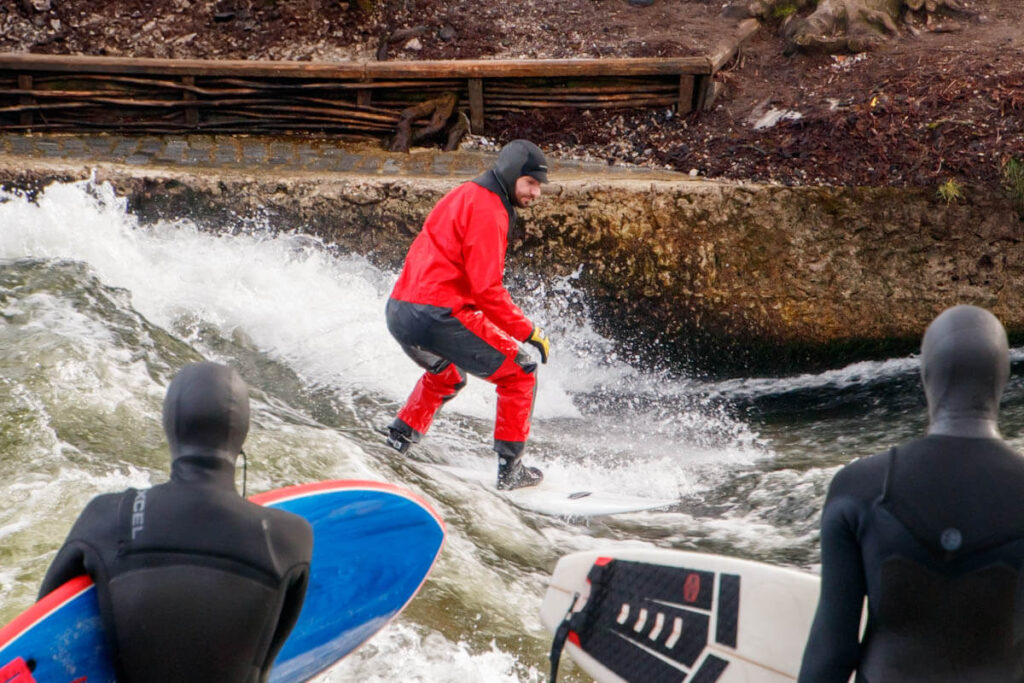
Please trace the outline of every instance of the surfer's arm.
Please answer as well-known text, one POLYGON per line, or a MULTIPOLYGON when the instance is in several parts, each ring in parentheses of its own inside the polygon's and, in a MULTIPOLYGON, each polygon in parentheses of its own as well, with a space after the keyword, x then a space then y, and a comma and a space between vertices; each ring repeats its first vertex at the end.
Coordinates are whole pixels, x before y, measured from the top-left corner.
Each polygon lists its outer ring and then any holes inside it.
POLYGON ((276 625, 260 673, 260 682, 266 681, 277 656, 298 620, 304 601, 308 583, 314 538, 312 526, 304 519, 282 511, 268 510, 274 535, 269 549, 273 555, 281 559, 281 564, 288 569, 281 578, 280 590, 283 595, 276 625))
POLYGON ((856 533, 859 501, 844 495, 834 496, 836 485, 835 479, 823 510, 821 530, 821 585, 819 602, 804 654, 798 683, 846 683, 860 660, 859 630, 863 603, 866 589, 861 550, 856 533))
POLYGON ((276 629, 272 638, 265 662, 260 674, 260 682, 266 681, 277 656, 291 632, 297 621, 303 604, 309 578, 309 571, 308 564, 303 564, 293 569, 285 579, 287 587, 276 629))
POLYGON ((67 542, 58 552, 50 566, 43 580, 37 599, 41 599, 68 581, 76 577, 87 573, 85 566, 85 552, 81 544, 74 542, 67 542))
POLYGON ((487 206, 482 205, 474 206, 471 216, 472 223, 465 235, 462 250, 467 280, 476 306, 498 327, 518 341, 524 341, 531 336, 534 326, 512 299, 503 282, 507 246, 508 214, 495 197, 493 205, 487 206))
POLYGON ((100 555, 96 547, 103 547, 105 541, 113 547, 116 543, 116 536, 113 530, 118 502, 120 498, 120 494, 105 494, 92 499, 79 516, 46 573, 38 595, 40 599, 73 578, 87 574, 96 582, 96 572, 100 571, 100 555))

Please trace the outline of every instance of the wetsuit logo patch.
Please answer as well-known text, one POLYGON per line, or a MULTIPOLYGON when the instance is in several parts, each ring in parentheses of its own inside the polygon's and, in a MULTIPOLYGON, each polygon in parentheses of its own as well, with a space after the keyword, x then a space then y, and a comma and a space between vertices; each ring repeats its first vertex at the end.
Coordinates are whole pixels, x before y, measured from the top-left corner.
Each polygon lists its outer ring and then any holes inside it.
POLYGON ((962 534, 957 528, 947 528, 941 533, 940 540, 942 548, 948 552, 952 552, 958 550, 962 544, 962 534))
POLYGON ((144 522, 146 499, 146 490, 140 490, 137 493, 132 505, 131 530, 131 538, 134 540, 138 534, 144 529, 144 522))

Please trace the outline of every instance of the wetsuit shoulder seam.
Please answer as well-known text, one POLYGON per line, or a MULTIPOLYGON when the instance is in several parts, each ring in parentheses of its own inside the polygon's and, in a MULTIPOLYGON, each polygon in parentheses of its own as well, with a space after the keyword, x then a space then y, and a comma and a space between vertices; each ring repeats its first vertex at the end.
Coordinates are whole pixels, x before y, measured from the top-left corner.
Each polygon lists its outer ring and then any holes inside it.
POLYGON ((895 471, 897 456, 897 448, 894 446, 889 450, 883 482, 882 492, 880 502, 884 503, 889 500, 891 490, 892 482, 895 476, 894 469, 895 471))

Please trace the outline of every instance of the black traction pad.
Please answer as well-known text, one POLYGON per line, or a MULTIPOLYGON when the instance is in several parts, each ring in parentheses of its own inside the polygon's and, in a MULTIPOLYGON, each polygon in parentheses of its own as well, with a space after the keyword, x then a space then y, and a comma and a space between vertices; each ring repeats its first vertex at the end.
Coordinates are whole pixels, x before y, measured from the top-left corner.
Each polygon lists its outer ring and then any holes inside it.
POLYGON ((653 683, 715 683, 728 665, 728 661, 706 652, 714 616, 714 638, 718 644, 736 647, 741 578, 737 575, 604 558, 595 562, 588 575, 592 590, 586 606, 571 618, 569 639, 606 667, 628 681, 653 683), (718 599, 714 601, 717 580, 718 599))

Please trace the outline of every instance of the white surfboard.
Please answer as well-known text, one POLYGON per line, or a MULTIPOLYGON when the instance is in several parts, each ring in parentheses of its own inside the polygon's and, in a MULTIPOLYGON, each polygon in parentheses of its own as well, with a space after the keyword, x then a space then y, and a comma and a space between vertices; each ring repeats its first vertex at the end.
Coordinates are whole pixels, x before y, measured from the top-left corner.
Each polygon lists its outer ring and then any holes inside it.
POLYGON ((444 465, 429 466, 464 480, 476 482, 520 508, 547 515, 566 517, 583 517, 618 514, 663 508, 674 504, 676 500, 638 497, 569 486, 547 478, 538 485, 509 491, 497 491, 496 486, 496 468, 481 469, 444 465))
POLYGON ((541 608, 541 620, 555 634, 572 609, 564 651, 599 683, 787 683, 796 679, 818 600, 819 578, 811 573, 717 555, 665 550, 618 550, 606 552, 583 552, 564 556, 557 564, 541 608))

